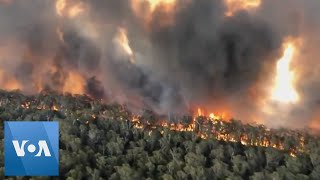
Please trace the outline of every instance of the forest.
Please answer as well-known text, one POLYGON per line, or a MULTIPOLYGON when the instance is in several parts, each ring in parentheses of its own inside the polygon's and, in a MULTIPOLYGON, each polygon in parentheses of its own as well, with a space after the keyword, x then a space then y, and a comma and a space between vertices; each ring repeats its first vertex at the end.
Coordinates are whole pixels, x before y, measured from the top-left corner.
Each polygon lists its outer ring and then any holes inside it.
POLYGON ((275 180, 286 179, 290 180, 319 179, 320 175, 320 140, 318 136, 309 134, 308 130, 270 129, 262 125, 252 124, 245 124, 238 120, 224 120, 201 116, 193 117, 187 116, 176 117, 163 121, 161 117, 149 110, 141 110, 141 114, 133 114, 124 106, 117 104, 110 104, 82 95, 61 94, 53 92, 42 92, 36 95, 24 95, 18 91, 1 91, 0 91, 0 140, 0 177, 4 176, 4 159, 3 121, 58 121, 60 128, 60 177, 4 177, 8 179, 98 179, 118 179, 122 180, 139 179, 187 180, 224 179, 235 180, 239 179, 262 180, 275 180))

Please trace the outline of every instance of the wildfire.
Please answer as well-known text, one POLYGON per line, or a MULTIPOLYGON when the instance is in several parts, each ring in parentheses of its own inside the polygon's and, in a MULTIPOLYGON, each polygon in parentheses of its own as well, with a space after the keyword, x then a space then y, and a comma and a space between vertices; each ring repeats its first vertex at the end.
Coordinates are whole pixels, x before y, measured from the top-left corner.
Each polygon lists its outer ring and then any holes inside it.
POLYGON ((304 152, 304 145, 305 143, 303 138, 297 139, 298 145, 294 146, 289 149, 284 149, 284 143, 280 139, 277 141, 271 140, 271 133, 274 133, 269 129, 262 126, 260 128, 260 133, 253 137, 249 134, 246 134, 243 130, 247 128, 245 126, 241 129, 234 129, 235 127, 232 121, 222 121, 220 116, 217 116, 212 113, 210 113, 209 117, 204 116, 204 112, 198 107, 198 114, 196 114, 190 124, 184 124, 180 122, 170 123, 164 120, 159 123, 151 124, 148 121, 144 123, 140 121, 142 117, 138 116, 133 116, 131 122, 135 128, 142 129, 149 132, 147 133, 151 134, 154 129, 159 128, 164 128, 159 131, 164 135, 165 129, 173 131, 186 132, 195 132, 199 137, 203 139, 214 138, 221 141, 232 142, 239 142, 243 145, 248 146, 252 146, 271 147, 280 150, 285 150, 291 157, 296 157, 298 153, 304 152), (239 131, 239 133, 235 133, 234 131, 239 131))
POLYGON ((21 87, 19 83, 16 79, 12 78, 13 79, 9 80, 5 83, 4 84, 3 88, 5 89, 14 90, 20 89, 21 87))
POLYGON ((52 108, 53 111, 59 111, 58 107, 54 105, 52 108))
POLYGON ((70 17, 72 18, 77 16, 84 11, 84 4, 80 3, 78 4, 77 4, 71 7, 70 8, 68 13, 69 17, 70 17))
POLYGON ((223 118, 223 114, 222 116, 218 116, 213 113, 210 113, 209 115, 210 119, 222 119, 223 118))
POLYGON ((26 103, 22 103, 21 106, 21 107, 25 109, 29 109, 30 107, 30 102, 24 102, 26 103))
MULTIPOLYGON (((270 147, 287 152, 290 156, 295 157, 299 154, 305 152, 305 140, 304 135, 299 132, 289 131, 280 132, 269 129, 261 125, 257 126, 238 124, 238 122, 233 120, 229 121, 223 121, 220 119, 213 119, 212 117, 200 116, 195 116, 187 123, 184 121, 169 122, 165 120, 159 120, 152 123, 138 115, 132 115, 130 119, 125 118, 121 115, 118 119, 121 121, 125 121, 128 126, 143 130, 150 134, 157 129, 163 134, 169 130, 171 131, 188 132, 193 132, 198 136, 203 139, 213 138, 220 141, 233 142, 238 142, 246 146, 251 146, 270 147), (292 136, 294 145, 287 144, 284 136, 292 136)), ((24 109, 51 110, 57 113, 61 107, 59 104, 49 105, 42 104, 36 100, 23 101, 20 106, 24 109)), ((98 118, 99 114, 88 114, 91 116, 84 122, 87 124, 98 118)), ((0 106, 5 106, 6 101, 0 101, 0 106)), ((199 108, 202 114, 204 112, 199 108)), ((105 116, 104 112, 101 116, 105 116)))
POLYGON ((121 47, 122 50, 130 57, 130 61, 133 63, 134 62, 133 55, 134 55, 133 51, 130 46, 129 43, 130 43, 128 38, 126 29, 122 28, 120 28, 119 27, 118 32, 115 38, 114 37, 114 42, 121 47))
POLYGON ((4 72, 1 68, 0 71, 0 84, 1 84, 3 89, 12 90, 20 89, 21 87, 21 86, 17 80, 13 77, 12 76, 8 76, 7 77, 6 72, 4 72))
POLYGON ((60 17, 66 16, 70 18, 73 18, 77 16, 85 10, 85 7, 83 3, 81 2, 75 3, 77 4, 71 3, 70 4, 70 0, 69 1, 65 0, 57 0, 55 5, 56 7, 56 12, 60 17))
POLYGON ((207 114, 205 113, 203 109, 199 108, 197 108, 197 112, 196 116, 200 117, 201 116, 208 116, 210 119, 215 120, 227 120, 224 118, 229 118, 227 117, 225 112, 215 113, 211 112, 207 114))
POLYGON ((259 7, 261 3, 261 0, 224 0, 225 4, 227 8, 227 10, 225 14, 227 16, 233 16, 235 12, 239 11, 240 10, 249 10, 254 9, 259 7))
POLYGON ((201 109, 199 107, 198 109, 198 116, 202 116, 203 114, 201 109))
POLYGON ((272 100, 285 103, 295 103, 299 100, 299 96, 294 86, 295 77, 294 73, 290 68, 290 64, 293 59, 294 53, 296 49, 296 48, 292 42, 287 42, 289 43, 285 43, 283 55, 278 61, 276 69, 276 73, 275 84, 272 91, 272 100))
POLYGON ((174 9, 176 2, 176 0, 131 0, 131 7, 136 16, 142 19, 143 19, 146 28, 148 29, 151 22, 152 22, 153 14, 156 10, 157 11, 161 14, 161 19, 157 19, 157 25, 162 26, 168 26, 173 24, 173 15, 174 9))
POLYGON ((84 87, 85 81, 84 77, 80 74, 76 72, 70 72, 66 80, 63 88, 63 92, 67 92, 75 94, 83 94, 84 92, 84 87))
POLYGON ((153 12, 157 7, 157 6, 162 5, 166 6, 170 6, 175 3, 175 0, 147 0, 148 4, 149 3, 151 11, 153 12))
POLYGON ((63 14, 63 12, 66 6, 66 0, 57 0, 56 3, 56 13, 60 16, 64 15, 63 14))

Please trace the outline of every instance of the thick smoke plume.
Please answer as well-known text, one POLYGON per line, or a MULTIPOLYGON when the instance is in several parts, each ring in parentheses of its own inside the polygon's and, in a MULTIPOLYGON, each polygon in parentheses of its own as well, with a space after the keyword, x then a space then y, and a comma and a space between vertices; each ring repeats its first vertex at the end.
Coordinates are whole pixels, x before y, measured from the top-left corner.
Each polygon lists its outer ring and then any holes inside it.
POLYGON ((320 7, 320 1, 312 0, 306 2, 297 0, 261 1, 257 7, 242 6, 237 9, 233 4, 231 13, 226 0, 180 0, 162 1, 132 0, 110 0, 106 1, 94 0, 89 1, 81 0, 35 0, 31 2, 20 0, 0 0, 0 84, 3 89, 19 89, 26 93, 36 93, 42 90, 50 89, 62 92, 85 93, 93 97, 126 104, 133 108, 150 108, 160 114, 183 114, 200 107, 210 111, 227 113, 231 117, 251 121, 261 121, 272 126, 281 125, 299 127, 317 125, 316 115, 320 107, 320 90, 318 50, 319 45, 320 15, 315 7, 320 7), (292 65, 297 75, 296 87, 302 99, 298 104, 285 105, 266 101, 275 73, 275 64, 282 54, 282 44, 288 37, 302 40, 302 44, 292 65))

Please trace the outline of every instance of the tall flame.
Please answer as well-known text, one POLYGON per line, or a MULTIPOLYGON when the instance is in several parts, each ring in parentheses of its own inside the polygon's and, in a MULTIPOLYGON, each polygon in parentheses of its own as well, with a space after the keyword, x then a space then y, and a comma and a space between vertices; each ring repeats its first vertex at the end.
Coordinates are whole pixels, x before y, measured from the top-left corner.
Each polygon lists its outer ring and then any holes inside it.
POLYGON ((225 4, 227 7, 227 12, 224 14, 227 16, 233 16, 235 12, 239 11, 240 10, 247 10, 254 9, 260 6, 261 2, 261 0, 224 0, 225 4))
POLYGON ((273 100, 285 103, 294 103, 298 101, 299 101, 299 96, 295 88, 294 87, 294 83, 295 77, 294 73, 290 68, 290 64, 293 58, 294 54, 296 48, 292 42, 287 42, 289 43, 286 43, 284 47, 285 47, 283 54, 283 55, 278 61, 276 69, 276 79, 275 84, 272 91, 272 98, 273 100))
POLYGON ((203 114, 201 108, 199 108, 197 109, 198 113, 198 116, 202 116, 203 114))
POLYGON ((128 38, 126 29, 122 28, 118 28, 118 31, 115 38, 114 37, 114 42, 121 47, 121 48, 125 53, 127 55, 130 57, 130 60, 133 64, 134 62, 134 58, 133 60, 134 53, 129 43, 130 43, 128 38))
POLYGON ((118 36, 119 34, 118 38, 119 42, 127 54, 131 56, 132 54, 133 56, 133 52, 130 46, 129 47, 129 42, 127 34, 127 31, 124 29, 123 28, 119 28, 119 32, 118 36))

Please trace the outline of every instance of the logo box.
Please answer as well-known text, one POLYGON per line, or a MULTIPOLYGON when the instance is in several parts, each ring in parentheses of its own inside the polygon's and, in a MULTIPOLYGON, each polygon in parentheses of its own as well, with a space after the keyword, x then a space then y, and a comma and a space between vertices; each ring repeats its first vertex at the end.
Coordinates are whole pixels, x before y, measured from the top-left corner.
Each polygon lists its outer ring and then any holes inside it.
POLYGON ((5 176, 59 176, 59 126, 58 122, 33 122, 5 121, 4 126, 4 153, 5 165, 4 169, 5 173, 5 176))

